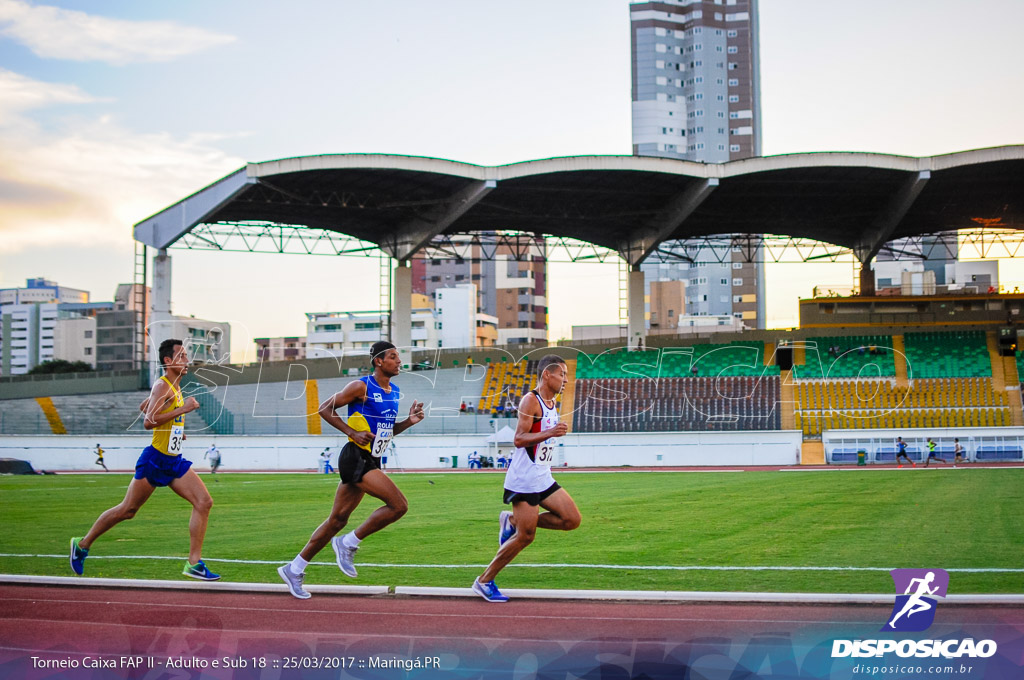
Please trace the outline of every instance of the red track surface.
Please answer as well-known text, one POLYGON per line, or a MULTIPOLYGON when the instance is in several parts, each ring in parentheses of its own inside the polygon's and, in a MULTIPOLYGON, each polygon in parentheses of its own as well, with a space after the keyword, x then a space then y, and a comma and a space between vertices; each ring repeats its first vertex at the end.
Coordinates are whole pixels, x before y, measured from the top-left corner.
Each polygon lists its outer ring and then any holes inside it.
MULTIPOLYGON (((161 678, 349 677, 343 672, 302 670, 262 676, 253 669, 188 671, 159 669, 74 672, 33 669, 29 657, 83 659, 84 655, 222 658, 266 658, 272 664, 285 657, 442 657, 451 668, 443 674, 407 674, 400 669, 379 670, 352 669, 352 677, 502 677, 527 653, 535 665, 546 659, 581 656, 592 662, 603 654, 638 656, 646 648, 661 659, 668 650, 684 645, 705 645, 715 638, 745 645, 764 637, 810 647, 834 637, 876 637, 891 608, 870 606, 654 604, 522 600, 496 605, 476 599, 322 596, 300 601, 284 594, 205 592, 6 585, 0 587, 0 678, 161 678)), ((943 604, 927 636, 971 635, 1007 641, 1009 652, 1024 636, 1024 607, 953 606, 943 604)))

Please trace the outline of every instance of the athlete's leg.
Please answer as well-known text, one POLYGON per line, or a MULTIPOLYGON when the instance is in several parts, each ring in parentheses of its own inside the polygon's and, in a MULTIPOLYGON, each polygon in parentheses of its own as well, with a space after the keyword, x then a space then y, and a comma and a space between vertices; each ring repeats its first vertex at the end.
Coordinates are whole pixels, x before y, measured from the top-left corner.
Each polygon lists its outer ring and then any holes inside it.
POLYGON ((524 501, 518 501, 513 504, 513 517, 512 521, 516 529, 516 533, 499 548, 498 552, 478 580, 483 584, 494 580, 499 572, 506 566, 524 549, 534 540, 538 524, 539 508, 524 501))
POLYGON ((537 523, 538 528, 554 530, 569 531, 579 528, 581 521, 581 515, 573 500, 564 488, 561 488, 542 501, 539 505, 549 512, 540 513, 537 523))
POLYGON ((190 468, 185 475, 171 482, 170 487, 177 494, 192 504, 193 508, 189 524, 190 541, 189 558, 190 564, 197 564, 201 558, 202 547, 207 527, 209 516, 213 501, 205 485, 195 471, 190 468))
POLYGON ((356 483, 360 490, 386 503, 378 508, 353 532, 358 540, 362 540, 401 518, 408 511, 408 503, 406 498, 392 481, 381 470, 371 470, 364 475, 361 481, 356 483))
POLYGON ((312 560, 346 525, 351 512, 358 506, 364 495, 363 491, 353 484, 339 483, 331 511, 327 519, 315 530, 304 548, 300 551, 299 556, 307 562, 312 560))
POLYGON ((140 508, 151 496, 155 489, 146 479, 133 479, 129 485, 125 497, 120 504, 109 509, 100 515, 85 537, 78 543, 81 548, 88 550, 97 538, 120 522, 133 518, 140 508))

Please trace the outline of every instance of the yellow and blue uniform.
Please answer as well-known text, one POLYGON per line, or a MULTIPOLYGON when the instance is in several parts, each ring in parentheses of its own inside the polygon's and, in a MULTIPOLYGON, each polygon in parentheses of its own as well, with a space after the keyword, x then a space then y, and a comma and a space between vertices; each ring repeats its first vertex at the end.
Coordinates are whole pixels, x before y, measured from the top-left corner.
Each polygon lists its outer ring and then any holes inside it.
MULTIPOLYGON (((147 479, 154 487, 165 486, 185 475, 193 463, 182 457, 181 453, 184 436, 184 414, 180 414, 173 419, 153 429, 151 445, 145 448, 137 462, 134 478, 139 479, 147 479)), ((165 382, 172 391, 173 397, 168 404, 160 413, 167 413, 184 406, 184 399, 181 393, 165 375, 160 379, 165 382)))
POLYGON ((347 425, 358 431, 368 431, 375 436, 372 442, 366 445, 358 445, 351 437, 339 455, 337 467, 343 483, 358 483, 365 473, 375 469, 380 469, 380 459, 386 452, 392 440, 401 396, 398 386, 391 382, 389 391, 385 391, 371 375, 360 379, 366 386, 366 400, 352 402, 348 407, 347 425))

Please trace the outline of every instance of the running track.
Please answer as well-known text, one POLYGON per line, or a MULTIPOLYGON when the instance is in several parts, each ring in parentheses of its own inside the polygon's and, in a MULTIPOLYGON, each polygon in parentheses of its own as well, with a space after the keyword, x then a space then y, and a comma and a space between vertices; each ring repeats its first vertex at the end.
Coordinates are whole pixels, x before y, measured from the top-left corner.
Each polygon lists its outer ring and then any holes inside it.
MULTIPOLYGON (((317 595, 303 602, 284 594, 4 585, 0 589, 0 678, 115 678, 155 680, 162 678, 489 678, 536 677, 681 678, 689 667, 692 677, 730 677, 737 668, 760 668, 767 654, 773 670, 789 668, 800 677, 828 677, 844 663, 846 676, 853 659, 831 660, 832 639, 877 638, 891 607, 858 605, 717 605, 520 600, 498 605, 465 598, 317 595), (32 655, 48 659, 133 655, 157 658, 266 659, 268 668, 190 670, 159 668, 57 671, 32 667, 32 655), (287 658, 355 658, 355 669, 303 670, 274 667, 287 658), (374 659, 412 659, 440 657, 441 670, 411 670, 366 667, 374 659)), ((1024 677, 1024 606, 941 606, 928 634, 911 634, 904 637, 993 639, 999 643, 999 654, 988 661, 984 678, 1024 677)))

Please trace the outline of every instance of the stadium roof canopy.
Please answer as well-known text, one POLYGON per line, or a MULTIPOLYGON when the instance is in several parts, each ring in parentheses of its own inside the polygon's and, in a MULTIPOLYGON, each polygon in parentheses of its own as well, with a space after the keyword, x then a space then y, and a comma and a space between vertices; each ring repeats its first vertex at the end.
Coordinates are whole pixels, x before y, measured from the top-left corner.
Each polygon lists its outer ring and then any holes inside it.
POLYGON ((250 164, 134 226, 136 241, 164 249, 201 224, 265 222, 333 231, 376 244, 393 257, 404 261, 439 235, 510 230, 576 239, 618 251, 635 265, 666 240, 724 234, 771 234, 811 239, 852 249, 863 263, 875 255, 884 243, 897 238, 979 227, 1024 230, 1024 146, 1005 146, 923 158, 864 153, 817 153, 753 158, 718 165, 648 157, 606 156, 565 157, 488 167, 424 157, 355 154, 310 156, 250 164))

